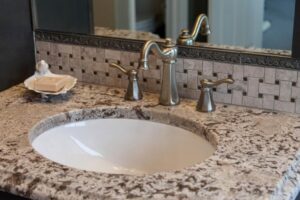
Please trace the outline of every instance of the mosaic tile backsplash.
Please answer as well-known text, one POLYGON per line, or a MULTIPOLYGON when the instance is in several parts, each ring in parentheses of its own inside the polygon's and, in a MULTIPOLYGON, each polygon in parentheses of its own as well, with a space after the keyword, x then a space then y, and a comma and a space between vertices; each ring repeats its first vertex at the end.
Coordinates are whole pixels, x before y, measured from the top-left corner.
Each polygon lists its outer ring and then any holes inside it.
MULTIPOLYGON (((184 59, 178 58, 176 66, 176 75, 178 88, 180 96, 185 98, 198 99, 200 95, 200 80, 205 78, 215 80, 229 77, 234 79, 235 83, 231 85, 224 84, 214 89, 214 98, 216 102, 280 111, 295 113, 300 113, 300 72, 291 70, 253 66, 224 63, 202 60, 184 59)), ((140 53, 120 51, 91 47, 53 43, 40 41, 36 41, 36 61, 43 59, 50 64, 50 69, 53 73, 64 74, 69 74, 77 78, 81 81, 98 84, 123 88, 127 87, 128 80, 126 75, 116 69, 109 67, 109 63, 114 62, 123 65, 129 69, 138 67, 140 53)), ((150 70, 146 71, 140 69, 139 80, 144 91, 153 92, 159 92, 161 84, 162 65, 162 61, 151 55, 150 58, 150 70)))

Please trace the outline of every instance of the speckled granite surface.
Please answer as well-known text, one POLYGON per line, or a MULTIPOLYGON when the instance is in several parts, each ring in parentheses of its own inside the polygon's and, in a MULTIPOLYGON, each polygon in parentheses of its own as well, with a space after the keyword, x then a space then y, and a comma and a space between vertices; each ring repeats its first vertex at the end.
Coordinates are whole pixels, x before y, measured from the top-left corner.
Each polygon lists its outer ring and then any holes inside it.
MULTIPOLYGON (((123 90, 79 83, 71 93, 63 97, 57 97, 42 101, 39 95, 27 91, 20 85, 0 93, 0 190, 9 192, 34 199, 176 199, 281 199, 295 199, 300 187, 300 157, 299 153, 300 143, 300 119, 297 115, 270 112, 240 107, 219 105, 216 112, 209 114, 195 112, 196 101, 183 100, 179 106, 171 108, 158 106, 157 95, 146 93, 143 102, 133 103, 123 102, 123 90), (35 152, 30 145, 28 134, 32 127, 45 118, 58 114, 64 112, 66 113, 51 119, 53 124, 57 124, 82 118, 109 117, 127 117, 158 121, 171 124, 191 130, 205 137, 217 146, 216 153, 204 162, 176 172, 167 172, 144 176, 113 175, 82 171, 60 165, 44 158, 35 152)), ((48 127, 39 124, 33 134, 37 134, 48 127)))

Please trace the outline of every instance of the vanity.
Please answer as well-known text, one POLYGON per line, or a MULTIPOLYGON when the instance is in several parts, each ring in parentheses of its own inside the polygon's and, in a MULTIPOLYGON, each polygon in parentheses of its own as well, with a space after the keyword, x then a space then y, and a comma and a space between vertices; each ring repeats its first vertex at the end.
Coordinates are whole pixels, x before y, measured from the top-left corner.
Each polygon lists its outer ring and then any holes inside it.
POLYGON ((23 86, 19 85, 1 93, 1 122, 1 179, 0 184, 4 191, 34 199, 89 199, 116 198, 123 199, 127 198, 158 199, 170 198, 194 199, 291 199, 296 197, 299 189, 299 134, 298 128, 300 121, 297 115, 274 112, 234 106, 218 104, 215 113, 200 113, 195 111, 196 101, 183 99, 180 105, 171 108, 158 105, 158 95, 146 93, 143 102, 127 102, 123 100, 124 91, 120 89, 89 84, 79 83, 70 94, 64 98, 54 98, 49 102, 42 102, 39 95, 26 91, 23 86), (85 119, 103 118, 124 118, 158 122, 185 129, 194 133, 210 143, 215 149, 212 155, 201 162, 175 171, 150 173, 145 175, 127 175, 86 171, 59 164, 47 159, 34 150, 29 139, 29 134, 33 141, 37 134, 63 123, 85 119))
MULTIPOLYGON (((69 4, 59 1, 39 1, 31 0, 33 19, 36 63, 44 59, 52 73, 74 76, 78 81, 75 87, 63 95, 41 95, 28 89, 22 83, 0 92, 0 192, 0 198, 11 198, 3 195, 13 194, 14 198, 71 200, 76 199, 162 199, 287 200, 298 199, 300 188, 300 58, 297 46, 298 34, 294 34, 300 26, 298 21, 287 19, 285 31, 290 34, 280 40, 276 35, 280 32, 274 20, 273 4, 268 1, 256 1, 244 3, 228 0, 226 5, 222 0, 213 2, 192 0, 142 1, 77 1, 69 4), (256 12, 255 17, 249 19, 249 12, 256 12), (225 28, 219 24, 229 23, 225 28), (231 12, 222 12, 230 7, 231 12)), ((294 8, 299 9, 292 3, 288 4, 294 8)))

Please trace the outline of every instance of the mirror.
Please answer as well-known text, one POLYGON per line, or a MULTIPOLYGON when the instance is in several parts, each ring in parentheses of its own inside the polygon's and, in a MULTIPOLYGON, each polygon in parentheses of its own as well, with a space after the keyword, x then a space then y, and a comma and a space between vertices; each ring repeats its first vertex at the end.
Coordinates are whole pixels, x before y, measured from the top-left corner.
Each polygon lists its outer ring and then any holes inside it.
POLYGON ((262 49, 272 49, 272 52, 281 53, 285 55, 291 55, 293 36, 293 27, 295 4, 295 0, 195 0, 62 0, 32 0, 33 14, 33 20, 36 29, 87 34, 143 40, 160 40, 166 37, 170 37, 174 40, 176 40, 182 28, 192 29, 194 25, 195 20, 200 13, 207 13, 211 30, 211 34, 208 37, 204 36, 199 36, 195 45, 208 47, 244 50, 259 51, 262 49))

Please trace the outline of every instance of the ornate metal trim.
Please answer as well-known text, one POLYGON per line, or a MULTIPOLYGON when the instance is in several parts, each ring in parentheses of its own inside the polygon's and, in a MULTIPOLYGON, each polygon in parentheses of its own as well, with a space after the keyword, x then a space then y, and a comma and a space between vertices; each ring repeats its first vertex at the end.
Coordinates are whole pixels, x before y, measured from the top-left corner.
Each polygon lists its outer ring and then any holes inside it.
MULTIPOLYGON (((213 61, 247 65, 266 66, 277 68, 300 70, 299 60, 287 56, 275 55, 263 53, 251 53, 247 52, 213 48, 209 47, 193 47, 183 46, 179 45, 179 57, 184 58, 209 60, 213 61)), ((44 41, 77 45, 91 46, 109 49, 119 50, 126 51, 139 52, 142 48, 145 41, 141 40, 137 40, 121 38, 87 35, 71 33, 66 33, 49 31, 41 30, 35 30, 35 39, 40 41, 44 41)))
POLYGON ((119 50, 128 51, 138 52, 143 47, 144 41, 138 40, 127 39, 110 37, 100 36, 86 35, 82 34, 68 33, 56 32, 40 30, 36 30, 35 33, 35 39, 41 41, 53 42, 58 43, 62 43, 76 45, 91 46, 103 48, 119 50))

